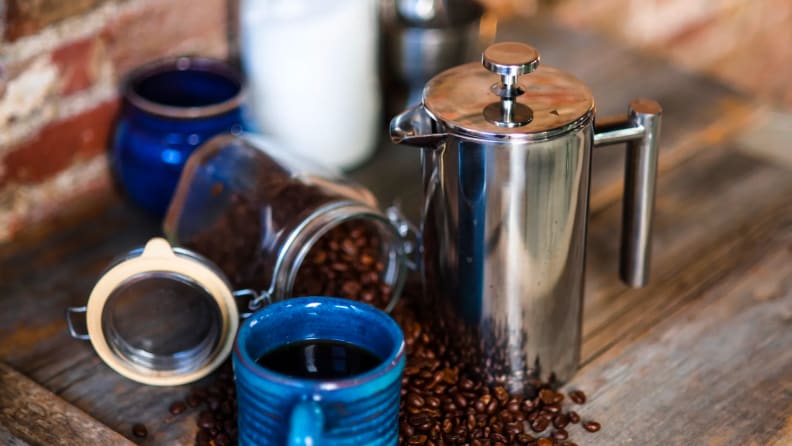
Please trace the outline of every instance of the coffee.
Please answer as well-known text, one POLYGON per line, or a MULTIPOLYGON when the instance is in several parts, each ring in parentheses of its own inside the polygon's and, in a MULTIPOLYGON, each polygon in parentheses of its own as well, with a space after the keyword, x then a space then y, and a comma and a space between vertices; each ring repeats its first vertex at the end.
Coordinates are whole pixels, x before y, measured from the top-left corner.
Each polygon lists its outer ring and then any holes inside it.
POLYGON ((312 339, 284 345, 262 355, 256 362, 263 367, 279 373, 295 377, 322 380, 346 378, 368 372, 383 362, 378 356, 362 347, 349 343, 331 340, 320 340, 312 339))

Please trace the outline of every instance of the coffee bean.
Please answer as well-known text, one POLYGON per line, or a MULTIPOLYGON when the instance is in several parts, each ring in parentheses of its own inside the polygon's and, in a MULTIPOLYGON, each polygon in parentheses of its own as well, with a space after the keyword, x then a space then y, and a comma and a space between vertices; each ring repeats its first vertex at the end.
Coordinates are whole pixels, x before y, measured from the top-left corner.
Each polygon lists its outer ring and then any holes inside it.
POLYGON ((532 436, 528 434, 524 433, 519 433, 517 436, 517 442, 520 444, 526 445, 534 442, 535 438, 532 436))
POLYGON ((585 430, 586 430, 593 433, 599 431, 601 428, 601 424, 595 421, 588 421, 581 423, 585 430))
POLYGON ((584 392, 579 390, 575 390, 568 393, 568 394, 571 400, 576 404, 584 404, 587 400, 586 396, 584 392))
POLYGON ((552 405, 547 405, 542 409, 545 411, 552 414, 556 414, 560 412, 561 410, 560 406, 556 404, 550 404, 552 405))
POLYGON ((215 426, 215 418, 210 411, 203 411, 199 414, 198 421, 198 426, 208 429, 215 426))
POLYGON ((421 413, 413 416, 408 417, 408 423, 413 426, 420 426, 425 424, 430 421, 430 418, 425 414, 421 413))
POLYGON ((427 439, 427 435, 413 435, 415 436, 411 436, 408 440, 408 445, 422 445, 426 444, 427 439))
POLYGON ((531 425, 531 429, 535 432, 540 433, 547 429, 550 423, 547 419, 540 417, 537 418, 537 419, 533 421, 531 425))
POLYGON ((423 407, 425 403, 424 399, 419 395, 415 393, 408 393, 407 396, 407 403, 411 406, 418 408, 423 407))
POLYGON ((505 402, 509 399, 509 395, 505 388, 498 386, 499 387, 495 387, 494 392, 496 399, 501 402, 505 402))
POLYGON ((558 414, 553 420, 553 425, 557 428, 564 428, 568 425, 570 421, 568 416, 564 414, 558 414))
POLYGON ((426 402, 428 406, 434 409, 436 409, 440 407, 440 401, 439 397, 431 396, 426 398, 426 402))
POLYGON ((580 423, 581 419, 578 413, 574 411, 570 411, 569 413, 568 411, 568 416, 571 423, 575 424, 580 423))
POLYGON ((539 394, 539 397, 543 403, 547 405, 555 403, 556 393, 549 389, 542 389, 539 394))
POLYGON ((552 432, 552 437, 557 440, 566 440, 568 437, 568 433, 565 429, 561 428, 557 429, 552 432))
POLYGON ((169 412, 173 415, 178 415, 182 413, 187 409, 187 405, 184 402, 180 401, 176 401, 171 404, 169 408, 169 412))
POLYGON ((146 438, 148 434, 148 431, 145 425, 141 423, 137 423, 132 426, 132 432, 135 437, 142 438, 146 438))
POLYGON ((467 407, 468 403, 464 395, 460 394, 455 395, 456 400, 456 404, 460 407, 464 408, 467 407))
POLYGON ((548 438, 539 438, 537 442, 537 446, 553 446, 554 441, 548 438))

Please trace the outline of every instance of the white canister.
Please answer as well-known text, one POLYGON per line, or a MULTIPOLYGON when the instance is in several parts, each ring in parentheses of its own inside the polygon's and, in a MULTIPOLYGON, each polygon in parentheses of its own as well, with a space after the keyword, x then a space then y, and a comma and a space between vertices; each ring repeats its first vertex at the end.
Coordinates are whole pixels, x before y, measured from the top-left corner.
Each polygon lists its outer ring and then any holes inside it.
POLYGON ((378 31, 378 0, 243 0, 240 11, 242 61, 248 79, 252 116, 260 132, 281 141, 303 155, 325 165, 343 168, 351 168, 365 161, 375 150, 379 136, 381 103, 377 67, 378 31))

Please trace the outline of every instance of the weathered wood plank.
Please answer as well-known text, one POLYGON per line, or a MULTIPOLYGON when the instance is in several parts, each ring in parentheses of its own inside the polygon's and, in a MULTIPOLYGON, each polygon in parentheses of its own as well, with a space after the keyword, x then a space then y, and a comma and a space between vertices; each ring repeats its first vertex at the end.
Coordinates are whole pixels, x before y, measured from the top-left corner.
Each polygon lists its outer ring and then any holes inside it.
POLYGON ((186 397, 187 387, 158 388, 139 385, 118 375, 100 361, 88 342, 77 341, 69 337, 63 315, 66 307, 84 304, 91 289, 102 271, 114 257, 142 244, 150 237, 161 233, 159 222, 125 204, 116 196, 94 198, 97 204, 75 218, 62 220, 59 231, 30 235, 21 245, 26 249, 12 250, 7 248, 0 272, 0 358, 68 401, 129 438, 133 438, 131 432, 132 424, 140 422, 147 426, 150 435, 144 440, 134 439, 141 444, 191 445, 195 434, 194 421, 196 414, 185 414, 177 418, 167 416, 170 402, 186 397))
POLYGON ((617 229, 620 225, 620 205, 616 203, 593 215, 590 226, 587 266, 587 289, 584 317, 583 363, 587 362, 620 338, 636 330, 645 330, 652 321, 663 318, 662 312, 672 308, 705 286, 715 282, 730 270, 740 258, 732 253, 748 249, 776 228, 777 224, 792 213, 788 205, 792 187, 792 171, 745 155, 726 147, 709 149, 661 179, 658 190, 652 261, 653 268, 649 286, 636 290, 627 288, 617 280, 617 262, 619 243, 617 229), (663 285, 670 282, 677 287, 675 294, 663 293, 663 285))
MULTIPOLYGON (((792 213, 787 212, 774 235, 752 249, 731 253, 741 260, 739 266, 715 286, 711 287, 698 299, 680 308, 650 330, 625 337, 581 371, 570 386, 589 389, 590 402, 581 411, 583 416, 601 420, 605 425, 600 433, 585 437, 585 445, 640 445, 651 444, 674 445, 792 445, 792 289, 792 213)), ((672 282, 664 284, 665 296, 673 295, 678 287, 672 282)))
POLYGON ((133 445, 130 441, 92 418, 82 411, 71 405, 4 364, 0 363, 0 440, 3 444, 60 446, 133 445))

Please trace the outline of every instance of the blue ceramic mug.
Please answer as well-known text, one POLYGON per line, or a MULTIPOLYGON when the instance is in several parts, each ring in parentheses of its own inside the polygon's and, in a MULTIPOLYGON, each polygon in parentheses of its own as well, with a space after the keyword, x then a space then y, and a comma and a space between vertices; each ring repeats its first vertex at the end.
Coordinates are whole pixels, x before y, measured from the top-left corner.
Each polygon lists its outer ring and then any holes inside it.
POLYGON ((398 417, 401 382, 405 361, 403 334, 394 320, 378 309, 355 301, 324 297, 304 297, 285 300, 268 306, 255 313, 242 324, 235 341, 233 360, 237 391, 239 440, 241 445, 340 446, 373 446, 396 445, 398 438, 398 417), (339 341, 355 345, 372 353, 382 360, 378 366, 361 374, 335 380, 315 380, 283 374, 260 366, 256 361, 263 355, 285 345, 306 340, 339 341))
POLYGON ((244 93, 244 86, 241 74, 223 61, 196 57, 183 57, 159 61, 136 69, 126 79, 123 86, 123 107, 117 124, 111 156, 112 166, 121 185, 132 201, 157 216, 165 214, 185 163, 190 154, 205 141, 220 133, 241 131, 243 122, 241 105, 244 93))

